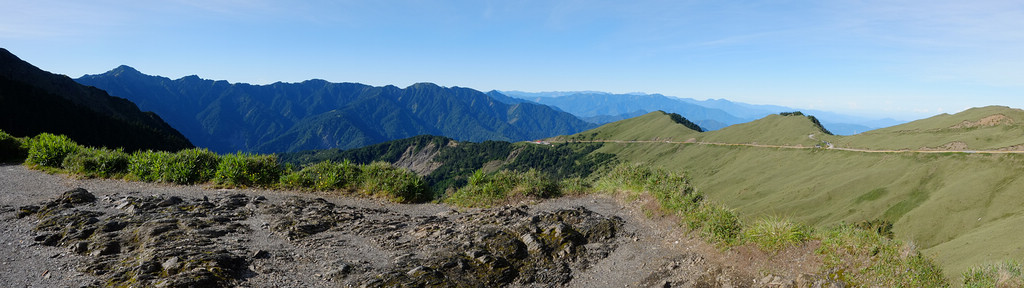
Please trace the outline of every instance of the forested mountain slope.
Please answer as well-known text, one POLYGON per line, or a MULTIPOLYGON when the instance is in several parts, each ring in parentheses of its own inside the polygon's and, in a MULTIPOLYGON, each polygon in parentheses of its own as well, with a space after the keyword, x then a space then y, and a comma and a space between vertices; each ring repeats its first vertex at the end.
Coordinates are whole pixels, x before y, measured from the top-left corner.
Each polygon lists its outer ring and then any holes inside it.
POLYGON ((16 136, 34 136, 40 133, 65 134, 81 144, 133 150, 145 149, 176 150, 192 147, 191 143, 181 134, 152 112, 143 112, 134 103, 122 98, 112 97, 102 90, 78 84, 68 77, 44 71, 22 60, 5 49, 0 48, 0 129, 16 136))
POLYGON ((445 136, 461 141, 477 141, 494 140, 519 141, 573 133, 594 127, 570 114, 532 103, 505 104, 477 90, 457 87, 442 87, 427 83, 416 84, 403 89, 393 86, 376 87, 355 83, 334 83, 322 80, 310 80, 299 83, 275 83, 267 85, 255 85, 208 80, 193 76, 176 79, 146 75, 128 66, 121 66, 104 74, 84 76, 76 80, 81 83, 107 89, 113 94, 130 99, 144 108, 155 110, 199 146, 220 152, 251 151, 266 153, 334 148, 347 149, 425 134, 445 136))

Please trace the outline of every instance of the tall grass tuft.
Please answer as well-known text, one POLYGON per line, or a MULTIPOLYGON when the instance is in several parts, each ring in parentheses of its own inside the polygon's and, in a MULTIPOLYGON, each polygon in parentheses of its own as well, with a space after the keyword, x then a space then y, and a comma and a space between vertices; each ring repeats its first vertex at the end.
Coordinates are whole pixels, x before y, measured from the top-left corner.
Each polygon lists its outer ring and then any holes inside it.
POLYGON ((222 156, 213 180, 216 184, 233 187, 271 186, 278 183, 283 170, 279 164, 275 155, 257 155, 239 152, 235 154, 227 154, 222 156))
POLYGON ((135 151, 131 156, 129 160, 127 177, 132 180, 151 182, 155 182, 162 181, 164 172, 168 170, 167 166, 171 161, 172 153, 161 151, 135 151))
POLYGON ((24 162, 28 155, 28 139, 15 137, 9 134, 4 131, 0 130, 0 163, 5 163, 24 162))
POLYGON ((66 156, 77 150, 83 148, 69 138, 63 135, 55 135, 48 133, 41 133, 32 139, 29 144, 29 148, 26 163, 41 166, 55 168, 60 168, 66 156))
POLYGON ((359 166, 347 160, 339 163, 331 161, 324 161, 304 168, 299 171, 289 173, 282 177, 281 182, 282 186, 289 188, 314 190, 323 191, 343 189, 354 189, 358 187, 360 178, 361 170, 359 166))
POLYGON ((691 230, 699 231, 701 236, 717 244, 727 246, 738 243, 739 237, 743 231, 743 227, 738 217, 734 211, 718 204, 706 202, 702 202, 697 208, 684 213, 684 221, 691 230))
POLYGON ((811 233, 810 228, 778 217, 765 217, 754 222, 744 230, 743 238, 746 242, 751 243, 766 251, 772 252, 776 252, 788 246, 801 244, 809 238, 811 233))
POLYGON ((504 170, 493 173, 486 173, 479 169, 469 177, 467 185, 447 195, 444 201, 455 205, 473 207, 488 207, 523 199, 537 199, 558 196, 561 192, 557 184, 544 174, 533 169, 524 172, 504 170))
POLYGON ((702 236, 710 241, 725 245, 731 245, 737 243, 739 236, 742 232, 743 227, 735 212, 720 205, 704 201, 703 196, 695 191, 685 175, 664 170, 637 163, 624 163, 613 167, 604 174, 594 185, 598 190, 614 192, 625 191, 632 193, 648 193, 656 199, 662 210, 671 214, 681 216, 682 220, 691 230, 699 231, 702 236))
POLYGON ((129 164, 130 156, 121 149, 111 150, 104 148, 96 148, 82 147, 67 155, 62 163, 62 167, 69 172, 80 174, 90 177, 97 177, 108 178, 120 176, 127 172, 129 164))
POLYGON ((583 195, 589 193, 593 187, 592 183, 582 178, 578 177, 574 177, 570 178, 565 178, 558 182, 558 186, 560 194, 565 195, 583 195))
POLYGON ((975 267, 963 273, 963 287, 968 288, 995 287, 999 288, 1024 287, 1024 266, 1019 262, 1010 260, 999 264, 975 267))
POLYGON ((855 286, 906 287, 948 287, 949 285, 940 268, 930 259, 922 255, 913 245, 890 239, 873 231, 860 229, 850 225, 841 225, 825 231, 821 237, 821 245, 816 252, 823 256, 823 271, 834 271, 829 276, 855 286))
POLYGON ((160 166, 165 170, 161 170, 161 181, 182 184, 193 184, 206 182, 214 178, 220 162, 220 158, 217 154, 205 149, 193 148, 179 151, 168 157, 162 158, 171 161, 160 166))
POLYGON ((360 191, 370 196, 388 199, 395 202, 417 202, 427 200, 431 195, 429 187, 422 178, 409 170, 396 167, 386 162, 374 162, 370 164, 363 166, 361 173, 358 178, 360 183, 359 188, 360 191))

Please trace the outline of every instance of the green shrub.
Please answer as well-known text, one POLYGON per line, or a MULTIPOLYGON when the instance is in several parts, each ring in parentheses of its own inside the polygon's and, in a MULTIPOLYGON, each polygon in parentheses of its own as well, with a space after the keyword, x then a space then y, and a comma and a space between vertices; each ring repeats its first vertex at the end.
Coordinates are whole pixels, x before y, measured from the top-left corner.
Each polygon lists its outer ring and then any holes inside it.
POLYGON ((914 245, 891 239, 872 231, 857 228, 851 225, 842 225, 825 231, 821 237, 821 245, 816 252, 823 256, 823 272, 834 274, 829 276, 845 282, 852 286, 883 287, 948 287, 949 285, 940 268, 930 259, 921 254, 914 245))
POLYGON ((27 139, 14 137, 1 130, 0 131, 0 163, 23 162, 25 161, 28 155, 28 143, 27 139))
POLYGON ((736 243, 738 237, 742 231, 742 226, 736 214, 731 210, 721 205, 704 202, 698 208, 684 215, 686 223, 690 229, 700 231, 701 236, 711 241, 719 244, 730 245, 736 243))
POLYGON ((163 173, 169 169, 167 166, 172 160, 173 154, 168 152, 160 151, 136 151, 130 156, 128 167, 128 178, 135 180, 149 182, 163 181, 163 173))
POLYGON ((526 172, 521 172, 505 170, 489 174, 479 170, 469 177, 467 185, 448 195, 445 201, 460 206, 487 207, 511 201, 515 199, 532 198, 546 198, 558 196, 560 192, 557 184, 552 181, 545 175, 536 170, 532 169, 526 172))
POLYGON ((558 188, 561 194, 568 195, 583 195, 589 192, 592 188, 592 184, 584 179, 579 177, 574 177, 572 178, 566 178, 561 180, 558 185, 558 188))
POLYGON ((363 193, 375 197, 384 198, 396 202, 415 202, 427 200, 430 195, 430 189, 420 176, 406 169, 398 168, 386 162, 374 162, 368 165, 362 166, 362 171, 358 178, 360 183, 359 190, 363 193))
POLYGON ((60 168, 66 156, 81 148, 78 144, 74 142, 69 138, 63 135, 55 135, 47 133, 42 133, 33 138, 29 146, 28 154, 26 162, 29 164, 55 168, 60 168))
POLYGON ((744 240, 754 244, 766 251, 776 252, 788 246, 802 243, 808 239, 810 235, 810 228, 790 221, 775 217, 769 217, 760 219, 744 230, 744 240))
POLYGON ((281 174, 283 171, 277 160, 275 155, 256 155, 239 152, 235 154, 227 154, 222 156, 215 175, 214 180, 217 184, 232 186, 248 187, 251 186, 270 186, 278 182, 281 174))
POLYGON ((126 173, 128 169, 129 161, 131 157, 121 149, 111 150, 105 148, 95 149, 97 148, 82 147, 69 154, 63 161, 62 166, 67 171, 91 177, 96 177, 111 178, 126 173))
POLYGON ((353 189, 358 187, 359 183, 359 177, 362 171, 358 165, 352 164, 349 160, 338 163, 330 161, 325 161, 306 167, 299 171, 288 173, 281 180, 283 186, 291 188, 303 189, 320 190, 320 191, 342 189, 353 189))
POLYGON ((1024 274, 1022 274, 1024 267, 1021 263, 1011 260, 999 264, 993 265, 974 267, 963 273, 963 287, 968 288, 997 287, 1024 287, 1024 274))
MULTIPOLYGON (((647 165, 639 163, 624 163, 615 166, 603 174, 601 178, 595 183, 595 187, 599 190, 612 192, 619 191, 632 191, 637 193, 648 192, 665 200, 674 199, 677 197, 690 195, 693 191, 688 179, 682 174, 670 172, 663 169, 651 167, 647 165)), ((692 197, 686 197, 693 201, 692 197)))
POLYGON ((220 158, 217 154, 204 149, 194 148, 178 151, 161 159, 169 162, 159 164, 161 181, 173 183, 186 184, 202 183, 211 180, 216 174, 220 158))

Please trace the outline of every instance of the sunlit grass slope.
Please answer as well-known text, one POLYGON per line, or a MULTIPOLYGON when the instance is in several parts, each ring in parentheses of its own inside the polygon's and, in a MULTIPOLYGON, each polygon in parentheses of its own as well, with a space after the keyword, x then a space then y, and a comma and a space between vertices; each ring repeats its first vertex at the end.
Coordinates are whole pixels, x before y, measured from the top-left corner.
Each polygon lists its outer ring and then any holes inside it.
POLYGON ((750 122, 729 126, 719 130, 701 133, 696 140, 704 142, 757 144, 789 146, 801 146, 812 147, 819 144, 826 138, 831 139, 831 135, 826 134, 822 129, 814 124, 808 117, 800 115, 783 116, 779 115, 770 115, 764 118, 750 122))
MULTIPOLYGON (((768 215, 789 217, 813 226, 823 227, 842 222, 851 223, 882 218, 892 222, 898 239, 911 241, 939 262, 950 275, 957 275, 971 266, 1024 257, 1024 208, 1024 155, 989 155, 956 153, 934 154, 912 153, 871 153, 818 149, 795 149, 660 143, 608 143, 596 152, 616 153, 622 161, 640 162, 689 173, 696 188, 710 198, 738 210, 739 214, 755 218, 768 215)), ((777 131, 770 128, 785 127, 789 120, 770 115, 775 125, 763 125, 762 130, 749 129, 742 132, 724 131, 730 134, 706 138, 705 142, 730 142, 749 143, 754 141, 739 141, 745 132, 748 138, 760 141, 794 141, 786 144, 800 144, 795 137, 787 138, 758 135, 777 131)), ((807 138, 811 131, 783 130, 807 138)), ((638 126, 629 132, 647 130, 638 126)), ((947 123, 960 123, 955 118, 947 123)))
POLYGON ((633 118, 606 124, 597 128, 580 133, 568 136, 560 136, 552 139, 562 141, 571 140, 593 140, 597 139, 604 140, 643 141, 685 141, 700 133, 672 120, 668 114, 662 111, 656 111, 644 115, 633 118))
POLYGON ((870 131, 836 140, 834 144, 839 147, 901 150, 899 149, 918 150, 924 148, 937 148, 952 147, 946 150, 995 150, 1024 144, 1024 110, 1010 108, 1002 106, 989 106, 980 108, 974 108, 955 114, 944 114, 891 127, 870 131))

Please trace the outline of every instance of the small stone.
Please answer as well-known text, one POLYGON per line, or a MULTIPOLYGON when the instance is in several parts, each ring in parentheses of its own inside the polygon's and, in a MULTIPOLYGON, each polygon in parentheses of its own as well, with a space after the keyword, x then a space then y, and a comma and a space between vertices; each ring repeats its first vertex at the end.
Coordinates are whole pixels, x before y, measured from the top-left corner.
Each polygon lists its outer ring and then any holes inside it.
POLYGON ((60 198, 62 202, 72 204, 77 204, 93 202, 96 200, 96 197, 83 188, 77 188, 65 192, 60 198))
POLYGON ((467 251, 466 254, 468 256, 471 258, 479 258, 485 255, 486 255, 490 254, 486 251, 482 250, 473 250, 471 251, 467 251))
MULTIPOLYGON (((161 266, 165 271, 174 271, 180 268, 179 258, 175 256, 170 258, 162 263, 161 266)), ((172 274, 174 273, 170 273, 168 274, 172 274)))
POLYGON ((100 228, 101 232, 111 232, 118 231, 124 228, 124 226, 121 222, 115 221, 110 221, 102 224, 100 228))
POLYGON ((115 241, 113 241, 102 244, 98 249, 94 249, 89 255, 94 257, 96 256, 111 255, 120 253, 120 248, 121 248, 119 243, 115 241))
POLYGON ((157 206, 161 207, 165 207, 179 204, 183 202, 183 199, 177 196, 171 196, 171 197, 164 199, 157 203, 157 206))
POLYGON ((543 245, 531 234, 527 233, 522 235, 520 239, 526 246, 528 251, 535 252, 542 251, 543 245))
POLYGON ((429 272, 429 268, 428 268, 424 266, 418 266, 406 272, 408 273, 406 274, 412 277, 413 277, 429 272))
POLYGON ((270 254, 268 251, 264 250, 257 250, 253 255, 252 257, 255 259, 260 259, 267 258, 271 255, 270 254))
POLYGON ((34 240, 38 242, 42 242, 40 244, 47 246, 56 246, 62 238, 59 234, 43 234, 35 237, 34 240))
POLYGON ((83 254, 88 251, 88 242, 79 242, 72 245, 71 247, 71 251, 77 254, 83 254))
POLYGON ((39 206, 30 205, 28 206, 22 206, 20 207, 16 216, 20 219, 38 212, 40 208, 39 206))

